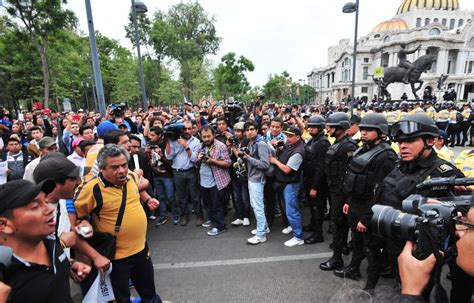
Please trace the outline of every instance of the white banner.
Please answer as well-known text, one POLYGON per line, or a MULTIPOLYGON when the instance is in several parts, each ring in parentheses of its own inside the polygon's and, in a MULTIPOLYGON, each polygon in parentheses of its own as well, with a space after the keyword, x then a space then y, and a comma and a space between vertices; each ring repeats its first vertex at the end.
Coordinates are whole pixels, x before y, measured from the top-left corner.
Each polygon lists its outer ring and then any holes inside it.
POLYGON ((112 264, 110 264, 109 269, 103 274, 98 273, 97 277, 85 296, 82 302, 85 303, 106 303, 115 299, 111 283, 110 275, 112 271, 112 264))

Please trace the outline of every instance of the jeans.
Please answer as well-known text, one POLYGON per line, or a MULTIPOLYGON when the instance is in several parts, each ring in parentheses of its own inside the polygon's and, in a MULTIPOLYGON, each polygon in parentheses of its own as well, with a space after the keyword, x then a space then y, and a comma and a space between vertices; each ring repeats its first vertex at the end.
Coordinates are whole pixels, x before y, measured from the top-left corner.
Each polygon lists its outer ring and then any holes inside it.
POLYGON ((235 213, 235 219, 240 219, 249 218, 250 212, 250 199, 249 194, 248 181, 232 180, 232 195, 234 203, 235 213))
POLYGON ((111 275, 111 281, 115 296, 116 301, 120 303, 125 302, 130 302, 130 298, 129 279, 131 279, 136 290, 140 296, 143 302, 155 303, 162 302, 160 296, 156 293, 154 281, 154 272, 153 265, 150 258, 147 244, 141 252, 134 255, 118 260, 112 260, 113 269, 111 275))
POLYGON ((226 228, 225 224, 224 209, 225 205, 224 204, 224 197, 225 189, 219 191, 216 186, 210 188, 206 188, 201 186, 201 191, 203 199, 203 203, 209 218, 214 225, 218 230, 223 230, 226 228))
POLYGON ((156 176, 153 176, 153 180, 155 189, 155 194, 160 203, 159 205, 160 213, 160 218, 166 217, 167 211, 167 202, 171 207, 173 216, 179 216, 179 210, 176 204, 174 186, 174 182, 173 178, 164 178, 156 176))
POLYGON ((248 183, 248 187, 250 199, 250 203, 253 209, 256 220, 257 221, 256 226, 256 235, 261 238, 265 236, 265 232, 267 224, 265 213, 264 198, 264 188, 265 182, 259 183, 249 182, 248 183))
POLYGON ((174 170, 174 180, 176 188, 176 198, 179 209, 179 215, 189 217, 189 212, 187 200, 188 196, 188 192, 191 197, 193 203, 193 207, 197 218, 203 218, 200 191, 198 184, 198 178, 196 170, 194 168, 187 171, 180 171, 174 170))
POLYGON ((283 196, 286 215, 289 223, 292 228, 293 236, 299 239, 303 239, 302 224, 302 219, 299 207, 298 206, 298 198, 300 187, 299 181, 294 183, 290 183, 286 185, 283 191, 283 196))

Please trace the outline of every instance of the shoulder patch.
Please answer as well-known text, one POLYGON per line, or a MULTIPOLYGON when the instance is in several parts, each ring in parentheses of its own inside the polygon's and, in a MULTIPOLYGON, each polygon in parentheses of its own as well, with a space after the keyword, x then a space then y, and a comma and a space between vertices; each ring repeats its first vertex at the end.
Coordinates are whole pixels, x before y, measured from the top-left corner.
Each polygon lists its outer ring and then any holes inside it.
POLYGON ((453 170, 453 166, 452 168, 451 166, 447 164, 443 164, 441 165, 437 168, 440 173, 445 173, 453 170))

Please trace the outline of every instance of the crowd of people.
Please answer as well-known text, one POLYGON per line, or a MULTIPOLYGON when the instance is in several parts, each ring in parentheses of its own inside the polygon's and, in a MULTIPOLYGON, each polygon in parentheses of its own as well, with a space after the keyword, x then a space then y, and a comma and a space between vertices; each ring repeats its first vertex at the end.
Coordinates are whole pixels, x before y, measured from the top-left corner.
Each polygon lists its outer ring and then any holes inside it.
MULTIPOLYGON (((249 226, 248 245, 259 245, 271 238, 271 232, 281 232, 289 237, 282 245, 290 247, 324 242, 323 221, 330 220, 333 256, 318 266, 323 271, 331 271, 338 277, 361 280, 360 265, 365 258, 368 263, 365 291, 373 293, 380 277, 391 277, 402 283, 403 302, 421 302, 428 299, 433 283, 424 282, 434 265, 432 256, 424 260, 412 259, 412 243, 395 237, 380 237, 371 225, 373 204, 383 205, 402 210, 402 200, 415 193, 432 198, 449 196, 449 190, 420 189, 416 185, 427 179, 441 177, 474 177, 474 149, 467 148, 456 157, 449 147, 473 145, 474 114, 469 103, 418 101, 355 103, 352 113, 344 102, 334 103, 327 101, 317 105, 278 105, 260 96, 250 105, 201 99, 200 103, 132 109, 125 104, 110 104, 104 117, 93 111, 62 112, 46 109, 36 102, 31 110, 16 113, 0 108, 0 184, 0 248, 10 248, 11 262, 1 261, 0 303, 8 298, 12 302, 71 302, 68 276, 80 284, 82 293, 86 294, 99 273, 104 274, 112 266, 110 277, 115 299, 119 302, 129 302, 132 283, 144 302, 162 302, 154 284, 154 273, 146 238, 148 221, 158 227, 166 224, 203 226, 207 235, 213 237, 228 231, 228 223, 234 227, 249 226), (305 223, 302 214, 304 206, 309 209, 310 221, 305 223), (276 216, 283 217, 283 227, 275 226, 276 216), (352 254, 350 264, 344 264, 343 255, 352 254), (425 269, 413 276, 410 266, 425 269)), ((463 264, 450 261, 451 302, 471 302, 473 281, 463 256, 463 264)), ((474 226, 466 211, 459 219, 466 232, 474 226)), ((457 187, 458 192, 468 192, 470 187, 457 187)))

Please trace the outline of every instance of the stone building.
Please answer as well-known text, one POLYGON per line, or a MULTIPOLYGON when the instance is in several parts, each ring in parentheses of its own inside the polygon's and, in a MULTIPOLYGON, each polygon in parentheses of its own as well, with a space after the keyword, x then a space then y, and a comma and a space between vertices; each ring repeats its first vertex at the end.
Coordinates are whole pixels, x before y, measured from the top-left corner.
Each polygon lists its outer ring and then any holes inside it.
MULTIPOLYGON (((400 49, 400 43, 407 43, 407 49, 413 49, 421 44, 421 49, 407 58, 413 63, 418 57, 430 53, 438 58, 428 72, 422 75, 421 80, 425 82, 418 93, 421 97, 425 88, 439 98, 443 93, 437 89, 437 80, 441 74, 450 75, 445 83, 447 89, 454 89, 457 93, 458 99, 474 99, 474 11, 461 10, 458 0, 404 0, 394 17, 375 26, 370 33, 359 38, 356 60, 356 96, 366 96, 370 99, 378 93, 378 89, 371 76, 374 68, 394 66, 398 64, 397 53, 400 49)), ((338 45, 328 47, 328 65, 323 67, 315 68, 308 74, 308 82, 317 92, 316 100, 323 100, 327 98, 338 101, 351 94, 352 75, 353 43, 348 39, 341 39, 338 45)), ((406 93, 410 99, 414 98, 409 85, 394 83, 388 89, 394 99, 399 99, 402 94, 406 93)))

